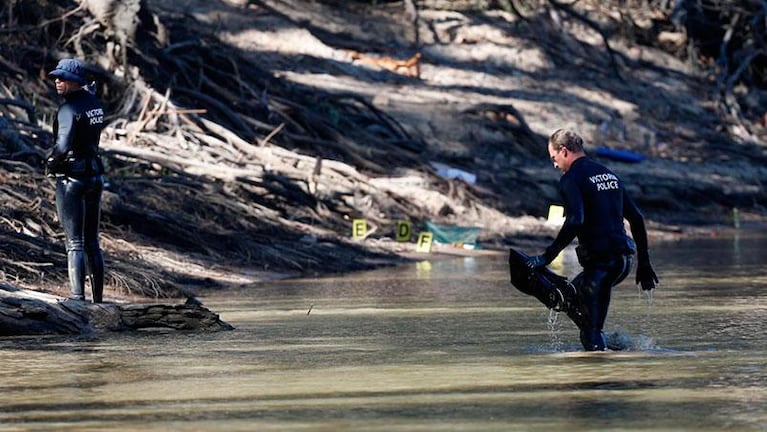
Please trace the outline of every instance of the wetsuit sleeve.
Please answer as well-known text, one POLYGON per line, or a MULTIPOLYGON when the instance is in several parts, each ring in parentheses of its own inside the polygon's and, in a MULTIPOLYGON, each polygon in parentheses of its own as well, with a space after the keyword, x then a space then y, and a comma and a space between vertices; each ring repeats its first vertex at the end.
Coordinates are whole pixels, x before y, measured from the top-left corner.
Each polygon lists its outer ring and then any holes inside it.
POLYGON ((64 104, 59 109, 57 116, 57 120, 55 134, 55 142, 48 158, 48 166, 54 167, 60 164, 66 157, 67 153, 71 148, 73 137, 75 130, 74 126, 76 119, 75 113, 69 104, 64 104))
POLYGON ((637 248, 637 256, 638 264, 649 263, 649 257, 647 233, 643 215, 634 201, 624 189, 623 194, 623 211, 625 219, 629 222, 632 235, 637 248))
POLYGON ((550 263, 564 248, 572 242, 580 231, 584 223, 585 216, 583 198, 580 190, 575 182, 563 176, 560 182, 561 193, 565 203, 565 208, 566 218, 563 225, 553 243, 546 249, 545 254, 550 263))

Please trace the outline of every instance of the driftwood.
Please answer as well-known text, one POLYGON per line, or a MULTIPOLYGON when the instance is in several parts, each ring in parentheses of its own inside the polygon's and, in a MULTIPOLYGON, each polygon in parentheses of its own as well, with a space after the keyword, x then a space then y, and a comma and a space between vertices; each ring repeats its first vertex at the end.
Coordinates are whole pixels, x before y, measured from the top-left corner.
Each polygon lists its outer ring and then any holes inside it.
POLYGON ((125 304, 109 303, 95 304, 83 301, 74 301, 48 294, 16 288, 4 283, 0 288, 0 336, 36 335, 51 334, 87 334, 97 332, 117 332, 153 328, 206 332, 229 330, 234 329, 231 325, 220 320, 218 315, 193 300, 183 304, 125 304))

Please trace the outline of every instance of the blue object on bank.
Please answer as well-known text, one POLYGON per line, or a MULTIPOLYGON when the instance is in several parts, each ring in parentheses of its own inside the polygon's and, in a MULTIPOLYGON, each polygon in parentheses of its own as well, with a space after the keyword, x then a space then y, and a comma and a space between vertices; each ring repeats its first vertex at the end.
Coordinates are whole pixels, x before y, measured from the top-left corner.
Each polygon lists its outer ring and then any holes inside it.
POLYGON ((625 150, 621 150, 611 149, 607 147, 598 147, 595 153, 599 156, 618 161, 622 162, 633 163, 637 163, 643 161, 645 158, 645 156, 631 151, 625 150))

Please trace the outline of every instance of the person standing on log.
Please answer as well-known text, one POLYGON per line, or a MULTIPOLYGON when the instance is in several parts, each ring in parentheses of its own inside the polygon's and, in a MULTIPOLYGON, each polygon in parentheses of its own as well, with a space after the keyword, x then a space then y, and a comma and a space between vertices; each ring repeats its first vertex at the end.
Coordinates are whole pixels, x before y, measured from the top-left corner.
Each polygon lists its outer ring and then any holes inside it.
POLYGON ((581 343, 586 351, 602 351, 606 349, 606 341, 602 331, 609 307, 612 287, 621 282, 630 272, 633 262, 633 254, 637 254, 636 282, 644 290, 654 290, 658 279, 650 263, 647 234, 643 216, 638 207, 628 194, 621 180, 609 169, 586 156, 583 147, 583 139, 577 134, 567 129, 559 129, 550 136, 548 143, 548 151, 552 164, 563 173, 560 182, 560 191, 565 204, 566 219, 556 238, 542 255, 528 257, 527 266, 534 269, 547 266, 573 239, 578 238, 577 256, 583 270, 572 282, 576 296, 575 303, 582 317, 579 327, 581 343), (629 222, 633 239, 628 236, 624 227, 624 218, 629 222))
POLYGON ((63 101, 59 107, 53 126, 54 145, 46 159, 46 169, 48 176, 55 179, 55 194, 57 213, 65 233, 68 264, 68 274, 71 292, 70 299, 85 300, 84 291, 86 276, 90 279, 93 303, 102 303, 104 278, 104 262, 99 240, 100 206, 104 182, 104 167, 98 152, 101 132, 104 126, 104 111, 101 103, 87 83, 82 62, 76 59, 62 59, 48 75, 54 79, 56 91, 63 101))

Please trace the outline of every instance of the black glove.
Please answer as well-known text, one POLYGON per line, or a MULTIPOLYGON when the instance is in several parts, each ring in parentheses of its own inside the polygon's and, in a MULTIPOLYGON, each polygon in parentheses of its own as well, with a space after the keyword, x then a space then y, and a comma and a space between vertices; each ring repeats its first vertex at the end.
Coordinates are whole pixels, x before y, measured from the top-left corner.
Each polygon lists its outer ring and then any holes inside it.
POLYGON ((540 254, 542 255, 531 256, 527 258, 526 264, 529 268, 534 269, 546 266, 550 262, 544 254, 540 254))
POLYGON ((653 290, 658 282, 658 278, 653 269, 650 263, 640 263, 637 268, 636 275, 636 284, 641 284, 641 288, 646 291, 653 290))

